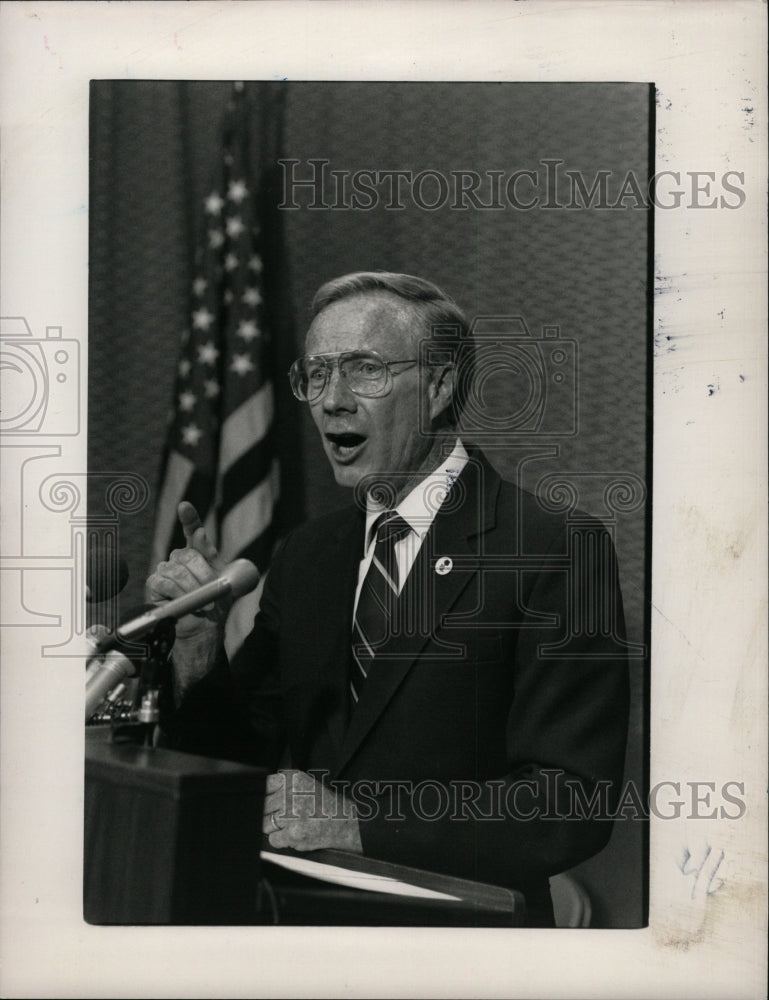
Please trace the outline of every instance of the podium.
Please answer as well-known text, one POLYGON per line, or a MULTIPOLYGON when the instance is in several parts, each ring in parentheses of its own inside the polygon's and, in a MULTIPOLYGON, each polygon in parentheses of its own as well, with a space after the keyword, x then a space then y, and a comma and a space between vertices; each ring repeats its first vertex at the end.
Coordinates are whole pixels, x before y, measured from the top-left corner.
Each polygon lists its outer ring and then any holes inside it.
POLYGON ((93 924, 251 924, 258 921, 259 848, 266 772, 261 769, 172 751, 92 740, 86 730, 84 838, 84 919, 93 924))
POLYGON ((334 850, 303 852, 273 850, 261 832, 266 772, 262 769, 164 749, 112 743, 86 732, 84 840, 84 919, 91 924, 239 924, 425 926, 522 926, 527 907, 521 892, 334 850))

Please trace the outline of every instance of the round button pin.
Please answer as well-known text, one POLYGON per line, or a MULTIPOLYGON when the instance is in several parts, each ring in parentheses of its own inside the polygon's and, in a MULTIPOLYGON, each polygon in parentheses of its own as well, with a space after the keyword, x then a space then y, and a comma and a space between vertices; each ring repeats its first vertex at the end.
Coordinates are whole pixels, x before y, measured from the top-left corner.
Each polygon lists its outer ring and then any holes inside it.
POLYGON ((436 574, 445 575, 449 573, 453 567, 453 560, 449 557, 442 557, 437 560, 435 567, 436 574))

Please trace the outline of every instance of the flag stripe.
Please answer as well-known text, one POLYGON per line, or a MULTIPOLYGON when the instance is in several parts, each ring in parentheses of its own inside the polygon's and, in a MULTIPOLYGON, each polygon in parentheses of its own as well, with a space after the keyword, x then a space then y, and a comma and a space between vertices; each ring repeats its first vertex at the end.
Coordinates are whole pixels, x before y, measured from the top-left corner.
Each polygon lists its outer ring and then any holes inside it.
POLYGON ((221 525, 221 551, 224 558, 232 558, 263 533, 272 520, 274 506, 277 500, 277 487, 279 475, 279 464, 274 460, 269 477, 263 481, 233 507, 223 519, 221 525))
POLYGON ((238 558, 245 558, 253 562, 261 572, 265 572, 269 564, 276 539, 275 525, 270 523, 261 534, 250 542, 238 552, 238 558))
MULTIPOLYGON (((180 500, 186 500, 194 506, 204 524, 210 517, 214 486, 213 476, 195 470, 189 480, 186 490, 180 500)), ((174 517, 172 534, 167 544, 166 554, 161 558, 167 558, 167 553, 176 548, 182 548, 186 546, 185 535, 176 515, 177 502, 173 510, 174 517)))
MULTIPOLYGON (((226 518, 231 510, 243 499, 243 485, 261 481, 270 476, 275 459, 275 437, 274 428, 269 429, 267 436, 248 449, 238 460, 221 478, 221 488, 220 507, 222 518, 226 518)), ((276 490, 279 484, 277 479, 275 484, 276 490)))
POLYGON ((258 442, 265 437, 271 426, 274 410, 274 397, 271 383, 265 383, 250 398, 227 417, 222 429, 219 465, 220 470, 225 473, 241 458, 252 442, 258 442))
POLYGON ((261 580, 259 585, 255 591, 242 597, 235 602, 228 617, 225 629, 225 650, 231 662, 242 643, 242 639, 253 629, 254 619, 258 609, 263 584, 261 580))
POLYGON ((156 520, 155 539, 151 559, 151 570, 160 562, 166 559, 177 525, 177 508, 180 501, 184 498, 187 487, 194 472, 194 465, 187 457, 172 449, 168 457, 164 481, 158 504, 158 510, 156 520))

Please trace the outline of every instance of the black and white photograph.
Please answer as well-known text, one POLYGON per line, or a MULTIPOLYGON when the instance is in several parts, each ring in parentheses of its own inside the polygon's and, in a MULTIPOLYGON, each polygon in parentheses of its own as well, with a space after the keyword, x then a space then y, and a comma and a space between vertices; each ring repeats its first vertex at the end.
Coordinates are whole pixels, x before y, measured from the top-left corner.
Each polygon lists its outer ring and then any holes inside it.
MULTIPOLYGON (((52 80, 34 84, 46 101, 87 14, 99 12, 93 68, 78 72, 69 194, 46 186, 28 236, 70 273, 60 313, 42 274, 5 266, 2 318, 4 491, 3 624, 12 672, 4 672, 6 726, 46 788, 66 765, 73 788, 58 807, 67 839, 63 896, 53 906, 74 955, 97 948, 98 970, 75 961, 64 978, 90 995, 191 995, 194 971, 212 948, 202 995, 365 995, 635 996, 673 996, 695 963, 718 995, 748 996, 766 968, 755 931, 765 922, 766 857, 759 749, 765 728, 760 628, 766 470, 741 426, 765 435, 765 310, 753 275, 764 265, 766 91, 748 21, 766 30, 755 4, 691 4, 713 16, 703 27, 668 2, 650 4, 672 27, 647 58, 623 63, 594 40, 595 62, 576 62, 574 4, 510 4, 392 4, 389 15, 373 3, 128 5, 5 4, 7 26, 32 40, 37 16, 52 80), (703 96, 708 72, 690 45, 724 32, 744 45, 739 84, 727 70, 714 83, 713 105, 740 91, 739 126, 717 154, 690 129, 686 82, 665 64, 676 24, 703 96), (526 13, 535 18, 504 70, 480 70, 483 52, 501 53, 526 13), (388 43, 420 52, 406 24, 435 29, 416 74, 388 43), (140 971, 122 981, 110 959, 135 942, 149 951, 140 971), (387 41, 370 64, 361 55, 378 26, 387 41), (24 648, 35 663, 26 690, 16 668, 24 648), (30 736, 42 708, 51 720, 43 741, 30 736), (258 31, 287 47, 266 53, 258 31)), ((19 66, 12 64, 6 149, 28 141, 50 176, 56 125, 33 131, 19 66)), ((619 2, 594 30, 610 41, 650 20, 619 2)), ((16 767, 4 769, 3 798, 41 804, 16 767)), ((20 863, 17 812, 11 854, 23 867, 57 832, 39 824, 20 863)), ((47 976, 13 961, 13 989, 30 996, 47 976)), ((5 897, 22 905, 26 881, 13 878, 5 897)), ((3 242, 18 216, 5 196, 3 242)), ((63 877, 50 854, 36 874, 63 877)))
MULTIPOLYGON (((90 516, 115 486, 114 461, 147 484, 145 509, 120 523, 115 555, 139 571, 137 604, 146 585, 153 603, 179 600, 247 559, 264 581, 256 627, 250 602, 178 618, 169 657, 155 650, 142 678, 94 709, 97 731, 114 742, 118 723, 138 721, 152 674, 169 667, 152 743, 267 768, 264 820, 248 839, 264 834, 270 920, 317 923, 554 923, 553 892, 563 926, 642 926, 645 921, 646 640, 644 614, 648 554, 649 318, 651 87, 644 85, 135 82, 92 84, 89 387, 90 516), (409 870, 384 869, 406 897, 397 901, 347 891, 306 889, 312 900, 284 904, 273 848, 301 859, 346 863, 345 854, 456 877, 516 893, 486 909, 407 903, 409 870), (187 191, 197 158, 201 190, 187 191), (143 415, 133 422, 116 397, 143 415)), ((115 901, 97 899, 117 874, 92 872, 86 855, 87 910, 118 919, 115 901)), ((157 903, 142 884, 125 921, 152 920, 157 903)), ((236 838, 223 863, 244 872, 236 838)), ((85 834, 112 839, 94 814, 85 834)), ((122 857, 119 868, 129 884, 137 875, 122 857)), ((213 914, 225 914, 226 900, 210 899, 213 914)), ((358 878, 383 874, 355 863, 358 878)), ((177 917, 201 921, 204 908, 177 917)), ((93 773, 108 765, 99 749, 93 773)))

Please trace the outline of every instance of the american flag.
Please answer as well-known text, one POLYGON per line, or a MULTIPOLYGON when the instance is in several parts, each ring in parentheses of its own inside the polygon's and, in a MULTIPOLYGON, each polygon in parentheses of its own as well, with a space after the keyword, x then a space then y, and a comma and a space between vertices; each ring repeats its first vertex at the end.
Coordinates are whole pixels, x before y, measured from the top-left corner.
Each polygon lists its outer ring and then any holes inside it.
MULTIPOLYGON (((152 565, 166 558, 171 549, 185 545, 177 514, 178 503, 184 498, 194 504, 223 559, 250 558, 264 572, 271 548, 273 515, 279 492, 279 468, 276 456, 270 332, 265 321, 262 240, 258 217, 259 194, 254 184, 249 136, 249 113, 243 84, 235 84, 224 122, 221 154, 214 180, 200 207, 203 223, 191 291, 189 326, 182 333, 172 418, 167 438, 162 483, 157 509, 152 565)), ((226 646, 232 657, 252 626, 256 600, 253 594, 237 602, 228 620, 226 646)))

